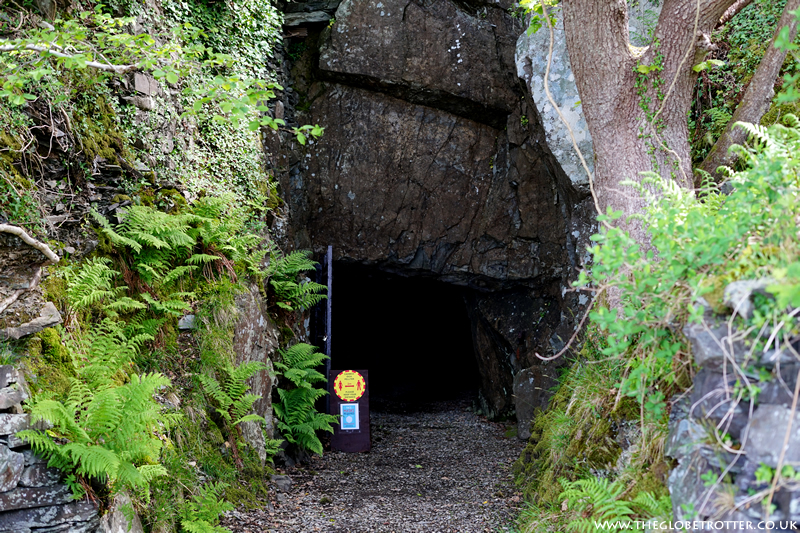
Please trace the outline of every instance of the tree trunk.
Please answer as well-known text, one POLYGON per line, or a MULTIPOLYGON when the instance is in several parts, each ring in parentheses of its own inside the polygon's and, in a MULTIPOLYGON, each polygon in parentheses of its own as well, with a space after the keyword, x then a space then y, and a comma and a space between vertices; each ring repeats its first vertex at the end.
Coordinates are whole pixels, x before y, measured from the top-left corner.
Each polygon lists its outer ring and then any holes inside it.
POLYGON ((764 55, 745 92, 742 100, 725 130, 714 145, 700 167, 719 181, 720 176, 716 170, 721 166, 733 166, 737 157, 729 152, 729 148, 734 144, 742 144, 746 141, 747 135, 743 129, 733 126, 737 122, 759 123, 764 114, 768 111, 774 95, 774 84, 786 57, 787 51, 778 49, 774 46, 779 32, 784 28, 788 28, 788 41, 792 42, 797 35, 798 27, 798 20, 792 12, 800 8, 800 0, 788 0, 785 7, 774 36, 764 55))
MULTIPOLYGON (((641 182, 641 172, 652 171, 667 179, 675 179, 683 186, 692 187, 687 118, 697 74, 691 69, 707 52, 707 37, 725 11, 736 0, 664 0, 652 45, 641 50, 630 45, 628 39, 628 20, 625 0, 563 0, 564 22, 568 51, 588 126, 594 143, 595 161, 594 188, 601 211, 620 210, 627 216, 645 213, 646 204, 634 190, 619 185, 622 180, 641 182), (647 72, 636 71, 639 66, 647 72)), ((650 246, 646 230, 640 219, 621 223, 641 245, 650 246)))

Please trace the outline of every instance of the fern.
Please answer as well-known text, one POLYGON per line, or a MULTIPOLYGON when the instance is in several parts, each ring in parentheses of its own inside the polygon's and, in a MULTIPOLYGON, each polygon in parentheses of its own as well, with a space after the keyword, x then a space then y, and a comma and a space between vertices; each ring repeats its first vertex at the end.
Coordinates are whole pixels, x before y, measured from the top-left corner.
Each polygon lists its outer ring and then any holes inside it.
POLYGON ((113 298, 119 295, 120 289, 114 289, 112 281, 120 273, 110 268, 111 261, 106 258, 97 258, 85 262, 76 274, 68 271, 66 278, 67 282, 67 296, 72 306, 77 310, 82 310, 109 298, 113 298))
MULTIPOLYGON (((160 321, 138 317, 130 325, 107 316, 86 333, 76 328, 73 336, 66 342, 77 377, 73 378, 66 399, 61 401, 48 394, 40 394, 30 402, 32 420, 49 422, 52 428, 45 432, 30 430, 19 433, 20 437, 28 440, 34 449, 49 459, 49 465, 85 478, 93 478, 108 484, 112 491, 125 488, 141 492, 147 500, 149 483, 156 477, 167 473, 158 463, 162 442, 158 435, 176 423, 179 415, 162 413, 162 407, 152 398, 156 391, 169 385, 170 381, 160 374, 129 375, 134 360, 146 342, 150 341, 160 321)), ((68 295, 74 308, 99 302, 91 296, 91 279, 100 280, 95 292, 110 291, 109 264, 104 260, 95 260, 86 264, 68 283, 68 295)), ((80 483, 77 477, 72 477, 73 492, 79 491, 80 483)), ((123 308, 131 303, 122 301, 123 308)))
POLYGON ((315 351, 316 347, 301 342, 284 351, 280 351, 283 362, 276 362, 275 366, 294 387, 290 389, 278 389, 280 402, 273 405, 277 418, 277 425, 286 440, 314 453, 322 455, 323 449, 316 431, 334 432, 331 423, 338 423, 338 417, 317 412, 314 406, 317 400, 325 395, 327 391, 312 387, 316 383, 324 382, 326 377, 315 369, 328 357, 315 351))
POLYGON ((199 375, 198 377, 202 384, 207 395, 211 397, 217 405, 215 409, 226 422, 234 426, 249 421, 264 421, 263 417, 253 414, 249 414, 255 402, 261 397, 247 393, 248 387, 247 380, 257 372, 266 369, 266 365, 257 361, 241 363, 238 367, 230 367, 225 370, 225 375, 222 384, 213 377, 205 375, 199 375))
POLYGON ((162 443, 156 434, 177 421, 176 415, 161 414, 161 406, 152 399, 155 391, 170 384, 169 380, 160 374, 147 374, 142 376, 133 375, 128 383, 117 386, 107 381, 94 392, 79 378, 73 380, 68 400, 64 403, 52 399, 34 400, 31 410, 33 421, 45 420, 53 427, 46 432, 27 430, 18 435, 26 439, 36 451, 49 459, 48 465, 67 471, 73 471, 82 476, 108 482, 113 490, 125 488, 141 491, 147 496, 147 489, 153 478, 166 474, 166 470, 155 462, 159 456, 162 443), (66 442, 59 446, 56 441, 66 442))
POLYGON ((278 299, 276 303, 280 307, 291 311, 297 308, 307 309, 328 297, 321 292, 326 289, 325 285, 310 281, 298 281, 299 273, 314 270, 317 263, 310 259, 311 251, 296 251, 281 258, 274 253, 267 269, 267 274, 270 278, 270 283, 278 299))
POLYGON ((192 500, 186 503, 182 509, 181 525, 184 530, 190 533, 231 533, 228 529, 216 525, 221 514, 234 509, 233 505, 223 500, 223 493, 227 485, 223 483, 210 483, 199 489, 197 494, 193 495, 192 500))
POLYGON ((628 529, 633 519, 644 521, 666 518, 672 511, 669 495, 658 499, 650 492, 641 492, 632 502, 621 498, 627 487, 618 480, 611 483, 608 479, 597 477, 590 477, 571 482, 563 478, 559 480, 564 490, 560 497, 567 500, 570 510, 582 515, 568 524, 570 530, 582 533, 592 533, 596 531, 596 522, 609 522, 613 524, 621 524, 618 529, 628 529))

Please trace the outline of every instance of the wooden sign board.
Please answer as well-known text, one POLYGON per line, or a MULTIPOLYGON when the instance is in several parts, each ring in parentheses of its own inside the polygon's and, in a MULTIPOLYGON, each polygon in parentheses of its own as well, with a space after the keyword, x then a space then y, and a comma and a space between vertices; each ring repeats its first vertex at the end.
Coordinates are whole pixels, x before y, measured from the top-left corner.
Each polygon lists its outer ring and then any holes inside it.
POLYGON ((334 430, 331 442, 332 450, 347 452, 367 452, 371 449, 369 410, 369 379, 367 370, 330 370, 328 385, 330 404, 329 414, 341 415, 340 424, 333 424, 334 430))

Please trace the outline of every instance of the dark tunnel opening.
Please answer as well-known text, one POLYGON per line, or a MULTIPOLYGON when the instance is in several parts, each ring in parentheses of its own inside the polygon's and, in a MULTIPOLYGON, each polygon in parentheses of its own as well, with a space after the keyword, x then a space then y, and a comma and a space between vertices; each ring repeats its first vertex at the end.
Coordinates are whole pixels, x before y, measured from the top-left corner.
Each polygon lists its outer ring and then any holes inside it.
POLYGON ((422 277, 406 278, 364 266, 335 262, 333 270, 332 350, 331 369, 367 369, 369 373, 369 393, 373 410, 423 411, 433 402, 448 400, 475 400, 479 385, 479 372, 473 346, 471 330, 462 288, 422 277))

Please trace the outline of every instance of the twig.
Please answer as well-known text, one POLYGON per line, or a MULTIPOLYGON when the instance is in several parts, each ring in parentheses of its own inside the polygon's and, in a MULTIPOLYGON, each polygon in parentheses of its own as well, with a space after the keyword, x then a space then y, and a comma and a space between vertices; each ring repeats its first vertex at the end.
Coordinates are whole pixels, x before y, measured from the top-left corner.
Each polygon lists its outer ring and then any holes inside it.
MULTIPOLYGON (((50 48, 30 44, 23 45, 6 45, 0 46, 0 52, 5 52, 27 50, 35 51, 41 54, 46 53, 59 58, 73 59, 75 56, 55 51, 50 48)), ((117 65, 102 63, 91 61, 86 61, 86 66, 100 70, 113 72, 120 75, 135 69, 137 65, 117 65)))
POLYGON ((550 361, 561 357, 570 347, 582 329, 585 322, 594 304, 602 292, 602 289, 600 292, 596 293, 592 300, 587 307, 581 320, 571 337, 563 349, 553 356, 547 357, 542 356, 538 353, 534 352, 535 356, 542 361, 550 361))
POLYGON ((765 506, 765 516, 764 521, 768 520, 771 505, 776 489, 784 461, 787 448, 788 448, 794 419, 800 394, 800 371, 798 371, 791 409, 789 415, 787 426, 782 447, 779 456, 775 472, 765 506))
POLYGON ((735 17, 739 12, 752 3, 753 0, 738 0, 726 10, 720 18, 717 24, 717 28, 721 27, 735 17))

